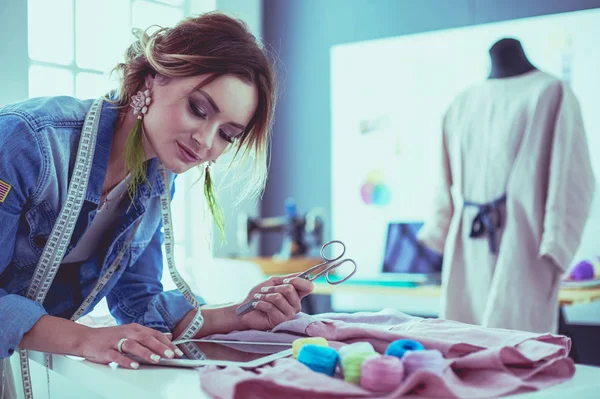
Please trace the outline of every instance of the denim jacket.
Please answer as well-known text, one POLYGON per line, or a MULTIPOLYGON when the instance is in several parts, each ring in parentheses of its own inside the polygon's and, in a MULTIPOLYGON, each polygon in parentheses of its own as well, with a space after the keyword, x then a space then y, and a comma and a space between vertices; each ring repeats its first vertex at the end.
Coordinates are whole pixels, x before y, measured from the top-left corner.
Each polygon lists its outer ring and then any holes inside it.
MULTIPOLYGON (((83 262, 61 266, 42 306, 26 298, 25 294, 50 232, 64 203, 85 116, 93 101, 83 101, 68 97, 34 98, 0 108, 0 193, 10 191, 0 198, 0 359, 11 355, 23 337, 41 317, 47 314, 69 319, 93 288, 96 282, 111 264, 133 231, 135 221, 143 219, 121 261, 120 267, 86 311, 90 311, 105 296, 112 315, 120 324, 136 323, 165 332, 171 331, 192 307, 178 291, 164 292, 161 284, 163 261, 161 246, 163 238, 160 205, 160 196, 166 189, 158 171, 159 162, 156 158, 147 161, 147 176, 150 184, 140 184, 132 206, 122 207, 118 222, 101 241, 91 258, 83 262)), ((118 112, 113 105, 104 101, 100 115, 97 142, 84 203, 66 253, 73 249, 96 215, 106 172, 118 112)), ((174 193, 174 174, 169 172, 170 191, 174 193)))

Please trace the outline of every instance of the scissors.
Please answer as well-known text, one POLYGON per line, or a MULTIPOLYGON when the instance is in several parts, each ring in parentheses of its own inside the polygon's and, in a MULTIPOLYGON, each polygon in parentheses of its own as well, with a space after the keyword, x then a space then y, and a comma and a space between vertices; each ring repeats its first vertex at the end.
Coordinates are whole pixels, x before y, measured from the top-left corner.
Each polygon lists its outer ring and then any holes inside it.
MULTIPOLYGON (((349 258, 342 259, 346 250, 345 244, 338 240, 333 240, 326 243, 321 247, 320 254, 321 257, 324 261, 308 269, 296 277, 305 279, 309 281, 313 281, 321 276, 325 275, 326 282, 333 285, 340 284, 347 280, 355 274, 357 270, 357 266, 355 261, 349 258), (342 265, 347 262, 352 264, 354 266, 352 272, 347 276, 339 280, 330 280, 330 274, 331 272, 342 265), (341 245, 342 251, 338 256, 332 257, 328 257, 325 253, 326 248, 335 244, 341 245)), ((255 301, 251 300, 239 306, 236 310, 236 315, 241 316, 255 309, 251 304, 255 301)))

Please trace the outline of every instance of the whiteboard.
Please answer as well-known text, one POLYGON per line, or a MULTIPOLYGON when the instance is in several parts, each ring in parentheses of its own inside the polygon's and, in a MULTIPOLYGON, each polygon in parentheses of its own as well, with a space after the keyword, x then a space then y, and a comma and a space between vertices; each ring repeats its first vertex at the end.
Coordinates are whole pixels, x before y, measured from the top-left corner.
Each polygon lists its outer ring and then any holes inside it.
MULTIPOLYGON (((596 41, 600 36, 600 10, 596 9, 375 40, 334 46, 331 50, 332 175, 332 236, 346 243, 349 252, 359 265, 358 275, 371 277, 380 274, 388 221, 423 221, 430 211, 440 162, 439 147, 442 115, 455 97, 471 85, 486 78, 489 72, 489 48, 501 37, 513 37, 520 40, 528 57, 536 67, 570 83, 580 102, 596 175, 600 177, 600 159, 594 156, 600 148, 600 113, 598 109, 600 94, 600 49, 596 41)), ((598 236, 600 228, 599 222, 594 235, 598 236)))

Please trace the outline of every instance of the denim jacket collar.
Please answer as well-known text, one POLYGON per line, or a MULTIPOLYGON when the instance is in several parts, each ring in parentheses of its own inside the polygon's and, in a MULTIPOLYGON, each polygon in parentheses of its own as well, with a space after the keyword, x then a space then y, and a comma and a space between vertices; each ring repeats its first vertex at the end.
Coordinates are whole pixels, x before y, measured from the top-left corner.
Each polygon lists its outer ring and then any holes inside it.
MULTIPOLYGON (((112 146, 115 127, 119 113, 118 108, 114 105, 105 100, 102 105, 98 127, 98 133, 95 151, 86 194, 86 200, 94 203, 98 205, 100 201, 103 186, 106 175, 110 153, 112 146)), ((139 200, 162 195, 165 191, 165 186, 162 180, 159 169, 160 163, 158 158, 152 158, 146 162, 146 169, 148 181, 151 185, 145 184, 140 185, 136 196, 139 200)))

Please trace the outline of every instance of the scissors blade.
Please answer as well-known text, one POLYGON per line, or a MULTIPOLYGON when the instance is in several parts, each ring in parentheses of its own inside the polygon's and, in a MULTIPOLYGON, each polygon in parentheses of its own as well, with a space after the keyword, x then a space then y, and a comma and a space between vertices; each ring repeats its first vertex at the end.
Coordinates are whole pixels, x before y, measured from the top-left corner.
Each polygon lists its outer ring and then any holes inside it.
POLYGON ((238 316, 242 316, 250 312, 255 309, 253 305, 253 302, 255 301, 249 301, 239 306, 236 310, 236 315, 238 316))

